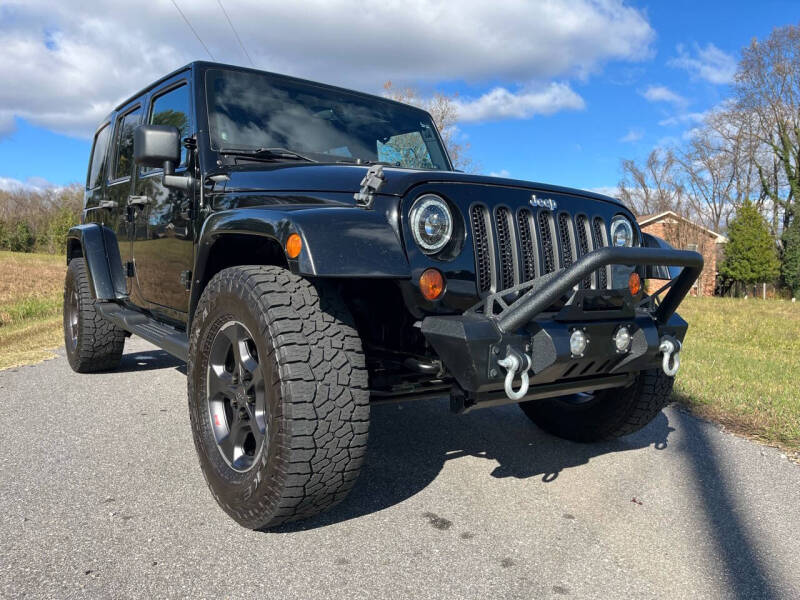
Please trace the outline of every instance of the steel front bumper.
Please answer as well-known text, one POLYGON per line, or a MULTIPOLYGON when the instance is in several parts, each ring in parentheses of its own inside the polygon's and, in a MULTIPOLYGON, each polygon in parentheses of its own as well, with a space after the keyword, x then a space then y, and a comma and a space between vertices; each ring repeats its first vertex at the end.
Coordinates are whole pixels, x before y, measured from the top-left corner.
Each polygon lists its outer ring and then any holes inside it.
POLYGON ((677 350, 686 333, 687 323, 674 312, 694 283, 703 267, 703 257, 695 252, 656 248, 609 248, 590 252, 565 270, 492 295, 462 315, 426 317, 422 323, 422 332, 456 382, 451 398, 454 410, 462 411, 478 407, 627 385, 640 370, 663 367, 665 340, 673 340, 677 350), (640 295, 632 296, 628 290, 575 290, 576 286, 590 273, 609 265, 673 266, 684 267, 678 276, 668 283, 668 293, 660 300, 640 295), (521 397, 515 398, 506 392, 507 360, 509 356, 516 356, 521 365, 512 376, 523 375, 529 386, 521 397), (580 357, 570 352, 570 336, 575 329, 583 329, 590 342, 580 357), (627 351, 618 352, 613 342, 613 335, 622 326, 627 326, 633 338, 627 351))

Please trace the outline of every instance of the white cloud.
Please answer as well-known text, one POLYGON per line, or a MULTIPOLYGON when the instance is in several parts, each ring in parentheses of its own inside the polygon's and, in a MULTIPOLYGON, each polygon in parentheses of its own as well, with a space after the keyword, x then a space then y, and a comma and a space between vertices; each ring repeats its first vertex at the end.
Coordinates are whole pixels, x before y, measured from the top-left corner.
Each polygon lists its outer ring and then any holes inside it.
POLYGON ((706 118, 709 113, 707 110, 702 112, 692 112, 675 115, 659 121, 659 125, 664 126, 672 126, 688 124, 697 124, 702 122, 706 118))
POLYGON ((696 44, 693 45, 693 52, 688 51, 684 45, 678 45, 676 49, 678 56, 668 61, 669 66, 686 70, 694 77, 700 78, 715 84, 727 84, 732 82, 737 68, 736 59, 731 55, 724 52, 712 43, 708 43, 704 48, 696 44))
POLYGON ((615 198, 619 197, 619 186, 598 186, 600 187, 590 188, 589 192, 590 191, 615 198))
POLYGON ((13 192, 16 191, 31 191, 35 192, 52 191, 56 191, 61 188, 41 177, 31 177, 23 181, 13 178, 4 177, 0 176, 0 190, 13 192))
POLYGON ((510 177, 510 173, 509 171, 505 169, 501 169, 500 171, 496 172, 490 172, 490 174, 489 175, 493 177, 508 178, 510 177))
POLYGON ((671 90, 667 87, 662 85, 650 85, 642 94, 649 102, 664 102, 679 106, 684 106, 689 103, 684 97, 671 90))
POLYGON ((13 115, 10 111, 0 111, 0 139, 8 135, 14 131, 16 126, 13 115))
POLYGON ((642 139, 644 132, 640 129, 633 128, 629 130, 626 134, 619 139, 620 142, 625 143, 633 143, 642 139))
POLYGON ((501 119, 527 119, 537 114, 548 115, 563 110, 582 110, 585 106, 584 100, 565 83, 551 83, 540 90, 525 90, 515 93, 501 87, 495 88, 476 99, 455 100, 459 122, 482 121, 501 119))
MULTIPOLYGON (((515 81, 527 88, 534 82, 589 77, 610 61, 638 62, 651 56, 654 32, 643 13, 621 0, 555 0, 545 3, 514 2, 499 6, 482 0, 463 0, 456 9, 446 0, 391 0, 355 6, 347 0, 307 0, 303 2, 244 0, 226 8, 257 67, 376 92, 385 80, 429 88, 442 81, 490 82, 515 81)), ((0 114, 6 125, 11 114, 63 133, 87 136, 112 105, 153 80, 191 60, 208 58, 169 0, 152 0, 144 11, 139 4, 106 0, 85 1, 11 0, 0 7, 0 82, 0 114)), ((247 64, 215 1, 177 2, 218 61, 247 64)), ((506 115, 548 113, 547 102, 525 90, 518 100, 504 102, 506 115)))

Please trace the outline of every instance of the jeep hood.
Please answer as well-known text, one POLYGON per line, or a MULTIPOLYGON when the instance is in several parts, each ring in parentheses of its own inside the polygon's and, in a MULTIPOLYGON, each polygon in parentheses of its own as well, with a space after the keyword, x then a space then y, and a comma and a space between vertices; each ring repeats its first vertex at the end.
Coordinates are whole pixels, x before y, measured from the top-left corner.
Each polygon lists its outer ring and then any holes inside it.
MULTIPOLYGON (((266 163, 239 165, 221 169, 218 174, 226 174, 229 178, 224 187, 224 192, 325 192, 356 193, 360 188, 360 183, 369 167, 358 165, 295 163, 266 163)), ((384 167, 385 180, 379 191, 381 195, 404 196, 416 185, 441 182, 529 189, 534 191, 576 195, 619 204, 617 199, 587 191, 540 183, 512 179, 469 174, 451 171, 421 170, 384 167)))

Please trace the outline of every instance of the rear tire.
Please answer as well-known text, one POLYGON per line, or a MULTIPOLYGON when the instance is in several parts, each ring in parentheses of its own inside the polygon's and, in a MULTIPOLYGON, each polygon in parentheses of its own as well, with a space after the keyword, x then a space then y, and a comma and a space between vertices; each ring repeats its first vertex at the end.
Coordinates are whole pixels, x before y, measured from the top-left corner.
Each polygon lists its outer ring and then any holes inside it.
POLYGON ((587 395, 566 396, 520 403, 520 407, 531 420, 547 432, 562 438, 579 442, 594 442, 610 440, 636 432, 651 422, 665 406, 669 405, 674 378, 666 376, 660 368, 641 372, 629 387, 604 390, 587 395))
POLYGON ((84 258, 74 258, 69 263, 65 280, 63 314, 63 323, 66 353, 70 366, 75 372, 84 373, 112 370, 119 366, 124 348, 125 332, 103 317, 98 313, 90 290, 87 270, 84 258))
POLYGON ((342 500, 354 484, 365 456, 369 421, 369 391, 364 355, 351 315, 334 288, 323 282, 313 283, 275 266, 239 266, 220 271, 209 283, 201 296, 191 328, 188 368, 189 410, 195 444, 205 479, 218 504, 238 523, 250 529, 264 529, 315 515, 342 500))

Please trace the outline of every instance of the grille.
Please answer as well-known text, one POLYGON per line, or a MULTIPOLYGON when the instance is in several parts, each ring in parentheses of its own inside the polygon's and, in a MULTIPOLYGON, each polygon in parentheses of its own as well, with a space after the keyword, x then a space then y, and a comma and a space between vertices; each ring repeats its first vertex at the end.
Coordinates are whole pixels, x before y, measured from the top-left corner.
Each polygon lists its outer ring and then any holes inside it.
POLYGON ((543 273, 548 274, 555 271, 555 254, 552 239, 552 232, 550 222, 552 217, 548 211, 540 211, 538 215, 539 234, 542 244, 542 249, 543 273))
MULTIPOLYGON (((579 215, 576 219, 577 242, 579 257, 586 255, 590 250, 588 228, 588 221, 585 215, 579 215)), ((583 279, 580 286, 584 289, 590 289, 592 284, 592 278, 591 275, 583 279)))
MULTIPOLYGON (((593 221, 593 236, 594 248, 604 247, 608 245, 605 233, 605 226, 603 220, 597 216, 593 221)), ((597 270, 596 274, 597 282, 597 287, 600 289, 606 289, 608 286, 609 275, 608 277, 608 267, 597 270)))
POLYGON ((476 257, 476 272, 478 289, 482 293, 491 291, 492 287, 492 265, 491 254, 487 232, 487 227, 486 220, 487 208, 476 204, 471 210, 471 222, 475 255, 476 257))
POLYGON ((572 241, 570 231, 570 217, 565 213, 560 213, 558 217, 559 231, 559 239, 562 256, 562 268, 569 268, 573 263, 573 256, 572 241))
POLYGON ((511 231, 514 223, 510 221, 510 210, 504 207, 498 207, 495 212, 495 221, 500 263, 500 281, 501 285, 500 289, 505 289, 515 285, 515 275, 516 271, 515 258, 515 253, 512 244, 512 236, 511 231))
MULTIPOLYGON (((521 208, 515 211, 505 206, 497 206, 493 211, 483 204, 475 204, 469 210, 476 265, 476 276, 479 293, 484 294, 505 289, 570 266, 579 258, 596 249, 607 245, 604 220, 599 217, 591 219, 585 215, 573 216, 564 212, 555 214, 545 209, 521 208)), ((608 268, 603 268, 582 280, 579 286, 585 289, 608 288, 608 268)))
POLYGON ((517 214, 520 245, 520 249, 522 257, 522 265, 523 281, 528 281, 535 278, 537 273, 537 251, 534 241, 532 223, 532 216, 530 211, 526 209, 521 209, 517 214))

